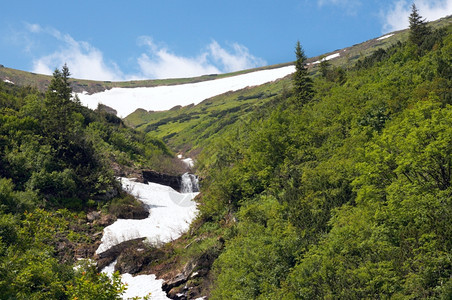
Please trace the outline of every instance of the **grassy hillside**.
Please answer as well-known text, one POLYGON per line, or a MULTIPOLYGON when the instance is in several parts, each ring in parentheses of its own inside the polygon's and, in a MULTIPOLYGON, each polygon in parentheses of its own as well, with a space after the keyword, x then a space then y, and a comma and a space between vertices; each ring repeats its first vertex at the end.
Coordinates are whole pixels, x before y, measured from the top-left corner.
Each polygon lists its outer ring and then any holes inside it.
POLYGON ((138 110, 125 118, 125 122, 135 127, 152 135, 162 139, 175 150, 195 150, 207 144, 219 134, 227 129, 229 125, 234 124, 237 120, 246 118, 249 113, 257 110, 268 102, 273 100, 285 90, 289 89, 290 81, 287 79, 281 79, 273 83, 241 90, 237 92, 232 92, 220 95, 206 100, 195 106, 191 106, 176 108, 172 110, 160 112, 147 112, 143 110, 138 110))
MULTIPOLYGON (((292 64, 292 62, 280 64, 225 74, 214 74, 191 78, 164 79, 162 80, 142 80, 118 82, 71 79, 71 86, 74 92, 81 92, 86 91, 90 93, 100 92, 115 87, 123 87, 127 88, 140 87, 150 87, 162 85, 172 85, 197 82, 221 78, 267 69, 278 68, 292 64)), ((318 61, 321 57, 330 55, 334 53, 341 52, 341 57, 332 61, 334 65, 343 67, 348 66, 354 63, 359 59, 370 54, 378 48, 386 48, 399 41, 404 42, 407 38, 407 29, 401 31, 393 32, 394 36, 387 39, 380 40, 374 39, 342 49, 327 53, 321 56, 313 57, 308 59, 307 63, 318 61)), ((45 92, 51 80, 51 76, 38 74, 12 69, 6 66, 0 65, 0 80, 9 80, 20 86, 29 86, 37 88, 40 92, 45 92)), ((449 22, 451 17, 429 23, 432 27, 443 26, 449 22)), ((315 73, 318 66, 314 66, 312 71, 315 73)))
MULTIPOLYGON (((200 204, 201 215, 176 251, 183 265, 198 258, 208 258, 215 262, 203 272, 209 272, 204 280, 195 278, 181 284, 179 291, 186 285, 204 289, 202 295, 209 295, 209 299, 352 299, 386 298, 407 299, 449 299, 452 294, 452 227, 449 221, 452 217, 452 130, 452 25, 447 25, 445 31, 432 32, 421 46, 405 42, 374 53, 348 69, 340 80, 333 76, 317 76, 312 84, 316 95, 309 101, 301 103, 292 90, 278 87, 288 80, 280 80, 270 91, 279 93, 263 100, 247 103, 252 107, 231 124, 221 124, 222 120, 232 120, 234 112, 225 113, 222 117, 199 115, 198 124, 213 122, 197 132, 194 123, 171 137, 166 137, 168 141, 202 148, 198 158, 198 171, 203 177, 200 204), (183 140, 187 132, 194 133, 191 140, 183 140), (202 132, 220 129, 203 137, 202 132), (215 128, 214 121, 222 125, 215 128)), ((267 92, 265 85, 258 88, 211 99, 212 103, 226 99, 239 108, 238 96, 253 95, 254 91, 267 92)), ((185 122, 172 120, 153 129, 158 135, 160 127, 176 129, 185 122)), ((201 107, 214 110, 204 103, 201 107)))
MULTIPOLYGON (((419 45, 408 41, 409 32, 400 32, 387 39, 369 41, 350 48, 321 73, 316 65, 311 68, 312 98, 296 92, 290 77, 268 84, 214 97, 198 105, 161 112, 136 111, 124 121, 104 111, 90 111, 72 99, 66 76, 55 74, 45 94, 35 88, 18 86, 35 82, 46 86, 44 77, 3 68, 15 85, 0 81, 0 296, 7 299, 116 299, 124 287, 116 276, 112 283, 92 266, 72 267, 76 256, 87 257, 98 240, 103 225, 89 220, 86 213, 94 209, 107 213, 120 212, 138 203, 120 192, 114 176, 141 168, 153 168, 169 172, 174 155, 160 138, 177 151, 191 152, 197 159, 197 171, 202 179, 201 193, 198 199, 200 214, 187 233, 179 240, 150 253, 140 248, 130 250, 146 272, 167 272, 180 279, 180 273, 191 269, 185 280, 172 288, 173 294, 187 293, 194 298, 206 294, 211 299, 450 299, 452 295, 452 56, 452 25, 449 18, 434 23, 444 29, 430 32, 419 45), (136 126, 138 130, 127 128, 126 123, 136 126), (150 255, 141 261, 140 254, 150 255)), ((90 82, 100 89, 119 83, 90 82)))
MULTIPOLYGON (((152 87, 164 85, 174 85, 199 82, 233 76, 261 70, 283 67, 284 66, 290 65, 290 63, 281 64, 224 74, 213 74, 190 78, 161 79, 149 80, 123 81, 116 82, 106 81, 100 81, 77 79, 70 79, 69 81, 74 92, 80 93, 85 91, 91 94, 99 92, 116 87, 121 88, 148 87, 152 87)), ((0 65, 0 80, 8 80, 20 86, 30 86, 36 88, 42 92, 46 91, 53 76, 50 76, 22 71, 13 69, 0 65)))
MULTIPOLYGON (((227 128, 238 120, 246 118, 248 113, 272 101, 280 95, 289 91, 292 84, 290 76, 273 83, 265 84, 261 86, 248 88, 240 91, 227 93, 207 100, 195 106, 177 108, 169 111, 147 112, 141 108, 124 119, 127 124, 142 131, 149 132, 154 136, 161 138, 171 147, 177 151, 182 150, 191 150, 197 152, 217 135, 219 131, 227 131, 227 128)), ((392 36, 380 40, 374 39, 349 47, 306 60, 310 74, 315 77, 320 76, 319 64, 310 64, 330 55, 340 52, 340 56, 329 61, 332 69, 339 70, 351 69, 359 60, 363 61, 367 57, 369 57, 379 49, 388 49, 399 43, 405 42, 408 38, 408 30, 403 30, 387 34, 392 36)), ((431 28, 443 27, 451 22, 452 16, 430 23, 431 28)))

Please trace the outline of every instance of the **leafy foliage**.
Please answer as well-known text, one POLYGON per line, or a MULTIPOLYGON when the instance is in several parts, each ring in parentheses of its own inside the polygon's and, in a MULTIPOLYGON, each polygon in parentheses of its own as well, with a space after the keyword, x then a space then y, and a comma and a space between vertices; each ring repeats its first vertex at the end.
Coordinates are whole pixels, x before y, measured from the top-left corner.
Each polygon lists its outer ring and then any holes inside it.
POLYGON ((450 68, 451 26, 441 34, 431 33, 432 46, 420 54, 411 43, 401 43, 378 53, 346 72, 345 79, 341 82, 318 76, 313 83, 314 95, 311 101, 299 107, 296 93, 275 98, 219 138, 201 154, 199 166, 204 177, 200 211, 204 222, 219 222, 229 229, 224 250, 214 264, 214 281, 211 299, 224 299, 409 298, 449 298, 451 294, 451 269, 452 229, 448 222, 451 218, 451 187, 452 111, 450 74, 442 68, 450 68))
POLYGON ((172 154, 161 141, 125 127, 121 120, 100 110, 95 112, 81 106, 77 98, 73 98, 69 82, 69 71, 65 65, 61 71, 56 70, 45 96, 34 89, 20 87, 0 82, 0 299, 118 299, 125 288, 116 274, 111 281, 106 275, 97 273, 95 267, 87 265, 75 271, 72 266, 74 257, 66 257, 66 244, 76 244, 91 238, 75 230, 79 224, 79 213, 108 204, 119 188, 111 166, 121 164, 131 169, 138 167, 152 167, 152 161, 172 160, 172 154))

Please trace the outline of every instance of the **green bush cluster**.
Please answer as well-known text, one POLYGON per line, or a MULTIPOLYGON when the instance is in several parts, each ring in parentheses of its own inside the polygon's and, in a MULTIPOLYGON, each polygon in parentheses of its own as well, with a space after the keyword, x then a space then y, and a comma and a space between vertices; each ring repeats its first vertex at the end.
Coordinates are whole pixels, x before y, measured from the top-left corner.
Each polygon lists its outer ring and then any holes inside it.
POLYGON ((224 249, 215 263, 212 299, 289 299, 438 298, 449 299, 452 294, 452 225, 452 196, 452 82, 450 77, 452 39, 450 24, 447 29, 426 38, 433 41, 427 50, 420 51, 411 43, 399 44, 383 52, 379 51, 364 62, 347 70, 344 83, 317 77, 312 84, 316 95, 301 107, 297 103, 295 94, 281 97, 219 137, 203 151, 199 160, 200 170, 204 176, 200 209, 203 221, 231 224, 224 249))
POLYGON ((93 111, 80 105, 77 97, 73 97, 68 81, 69 72, 66 66, 61 71, 56 70, 48 90, 44 95, 31 88, 21 87, 0 82, 0 299, 118 299, 124 288, 117 275, 111 281, 105 274, 98 274, 94 267, 87 265, 75 271, 72 265, 74 257, 67 258, 69 249, 65 249, 67 245, 92 240, 82 233, 74 231, 79 225, 79 213, 108 204, 119 188, 112 169, 112 165, 125 165, 131 168, 152 167, 152 160, 158 162, 172 159, 172 154, 162 141, 125 127, 119 118, 101 110, 93 111))

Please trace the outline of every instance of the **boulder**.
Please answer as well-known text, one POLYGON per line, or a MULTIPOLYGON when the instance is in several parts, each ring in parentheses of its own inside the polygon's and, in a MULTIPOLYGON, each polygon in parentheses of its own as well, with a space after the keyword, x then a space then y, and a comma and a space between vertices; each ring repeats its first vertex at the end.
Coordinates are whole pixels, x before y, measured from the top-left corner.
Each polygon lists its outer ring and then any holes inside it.
POLYGON ((142 173, 143 179, 145 184, 146 183, 151 182, 164 185, 169 186, 177 191, 180 191, 181 187, 181 176, 176 175, 172 175, 161 173, 155 171, 149 170, 143 170, 142 173))
POLYGON ((138 242, 127 248, 123 250, 120 254, 117 259, 116 270, 118 270, 121 274, 125 273, 134 274, 141 272, 143 268, 161 259, 165 256, 165 252, 157 248, 151 247, 142 243, 143 242, 138 242))
POLYGON ((139 238, 137 239, 130 240, 119 244, 112 247, 106 251, 98 254, 95 257, 95 258, 97 262, 97 266, 98 270, 102 270, 102 269, 110 264, 119 257, 120 254, 126 249, 130 247, 136 246, 136 245, 141 243, 144 239, 145 238, 139 238))

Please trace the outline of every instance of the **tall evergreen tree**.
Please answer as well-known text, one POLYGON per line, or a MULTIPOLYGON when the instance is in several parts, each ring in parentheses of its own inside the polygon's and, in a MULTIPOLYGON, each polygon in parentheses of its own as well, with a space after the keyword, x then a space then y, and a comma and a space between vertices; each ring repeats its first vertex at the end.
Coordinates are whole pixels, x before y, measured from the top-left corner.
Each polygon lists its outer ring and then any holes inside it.
POLYGON ((44 128, 48 131, 49 135, 59 142, 56 143, 61 143, 68 138, 67 134, 72 122, 71 117, 72 113, 76 111, 76 106, 72 99, 72 89, 70 86, 69 79, 70 73, 67 65, 64 65, 61 71, 57 69, 54 71, 52 80, 47 90, 45 100, 44 99, 45 109, 44 128))
POLYGON ((430 33, 430 29, 427 25, 426 19, 423 19, 421 15, 420 17, 417 7, 413 2, 411 9, 411 13, 409 17, 410 31, 409 40, 414 44, 418 46, 421 46, 424 41, 426 36, 430 33))
POLYGON ((303 105, 307 103, 312 99, 314 94, 312 84, 312 80, 309 76, 305 64, 306 56, 298 40, 295 49, 296 59, 295 64, 296 70, 293 76, 293 80, 295 96, 299 104, 303 105))

